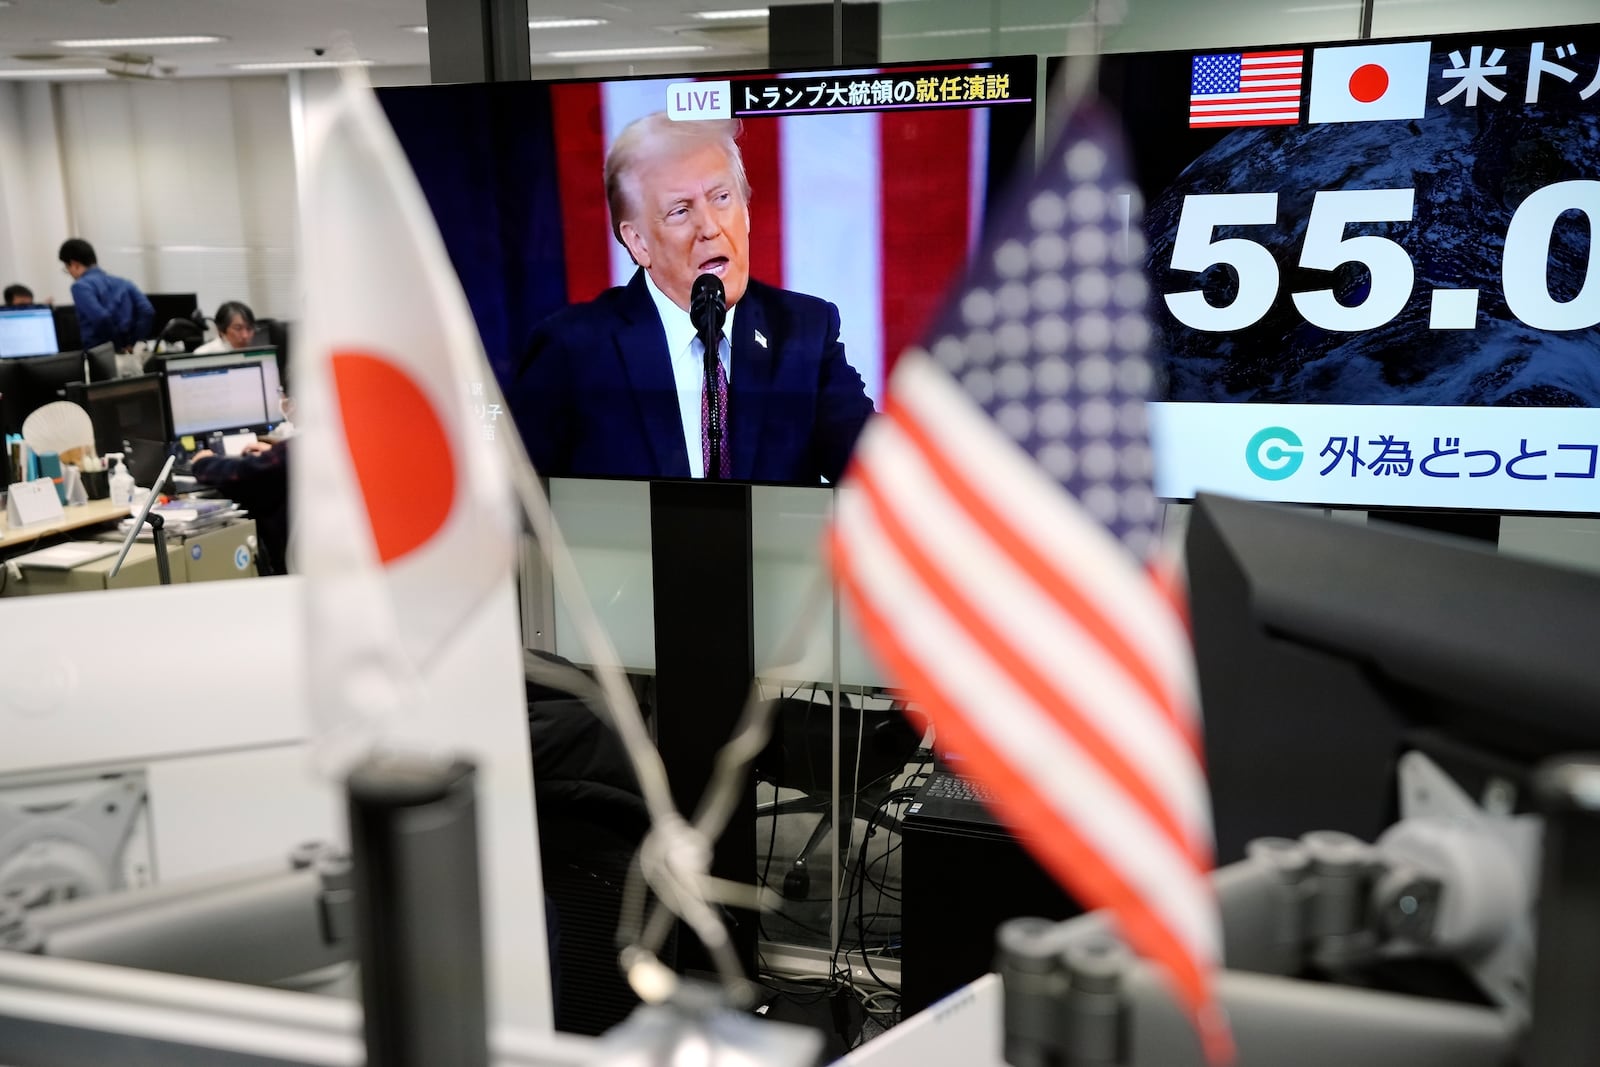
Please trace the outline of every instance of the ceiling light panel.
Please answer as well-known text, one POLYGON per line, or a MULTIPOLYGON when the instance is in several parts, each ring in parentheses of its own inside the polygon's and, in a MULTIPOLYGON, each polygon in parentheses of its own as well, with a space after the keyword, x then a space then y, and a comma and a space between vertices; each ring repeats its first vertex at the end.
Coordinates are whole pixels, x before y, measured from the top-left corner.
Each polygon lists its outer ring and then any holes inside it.
POLYGON ((311 69, 329 69, 356 66, 366 67, 374 65, 375 61, 366 59, 356 60, 287 61, 283 62, 259 62, 232 64, 231 69, 247 71, 277 71, 311 69))
POLYGON ((0 79, 47 78, 71 78, 108 76, 108 72, 102 68, 57 68, 51 69, 42 68, 22 70, 0 70, 0 79))
POLYGON ((607 25, 607 20, 600 18, 549 18, 547 19, 531 19, 528 24, 531 30, 543 30, 585 28, 607 25))
POLYGON ((709 46, 699 45, 680 45, 678 46, 661 46, 553 51, 542 54, 557 59, 584 59, 629 58, 691 54, 709 51, 709 46))
POLYGON ((769 17, 769 8, 755 8, 701 11, 692 13, 692 17, 697 19, 714 21, 725 20, 750 20, 763 19, 769 17))
POLYGON ((164 36, 109 38, 66 39, 53 41, 56 46, 72 48, 148 47, 172 45, 190 45, 222 43, 229 39, 225 37, 212 35, 187 35, 183 36, 164 36))

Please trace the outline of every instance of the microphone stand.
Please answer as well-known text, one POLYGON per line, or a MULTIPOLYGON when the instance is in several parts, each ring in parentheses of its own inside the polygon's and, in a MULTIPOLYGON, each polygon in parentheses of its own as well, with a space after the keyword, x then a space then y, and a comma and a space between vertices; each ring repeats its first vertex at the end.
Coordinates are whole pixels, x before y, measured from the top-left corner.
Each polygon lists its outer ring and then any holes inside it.
POLYGON ((176 457, 170 455, 154 482, 123 542, 119 555, 109 574, 110 579, 116 577, 142 526, 147 522, 152 530, 158 580, 160 585, 171 585, 171 576, 164 530, 164 517, 158 513, 152 513, 152 508, 171 473, 176 457))
POLYGON ((705 477, 710 480, 720 479, 722 466, 723 429, 726 419, 721 397, 716 388, 718 364, 720 359, 720 346, 721 332, 712 319, 701 332, 701 339, 705 350, 704 367, 708 417, 709 455, 705 477))
POLYGON ((704 348, 704 386, 709 442, 707 467, 703 476, 709 480, 720 479, 723 456, 723 438, 727 414, 716 388, 722 326, 726 317, 725 292, 720 279, 715 274, 705 273, 697 278, 691 290, 690 317, 704 348))

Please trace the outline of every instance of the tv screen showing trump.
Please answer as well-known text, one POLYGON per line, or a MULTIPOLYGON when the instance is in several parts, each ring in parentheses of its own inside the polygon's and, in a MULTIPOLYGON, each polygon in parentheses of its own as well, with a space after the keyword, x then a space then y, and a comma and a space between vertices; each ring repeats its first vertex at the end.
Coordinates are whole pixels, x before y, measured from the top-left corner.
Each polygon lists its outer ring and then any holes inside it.
POLYGON ((1015 168, 1029 166, 1036 77, 1032 57, 900 67, 613 80, 382 88, 379 97, 424 190, 471 307, 507 405, 484 429, 512 422, 543 476, 722 480, 813 485, 840 479, 861 429, 879 407, 896 355, 921 338, 978 240, 986 213, 1015 168))

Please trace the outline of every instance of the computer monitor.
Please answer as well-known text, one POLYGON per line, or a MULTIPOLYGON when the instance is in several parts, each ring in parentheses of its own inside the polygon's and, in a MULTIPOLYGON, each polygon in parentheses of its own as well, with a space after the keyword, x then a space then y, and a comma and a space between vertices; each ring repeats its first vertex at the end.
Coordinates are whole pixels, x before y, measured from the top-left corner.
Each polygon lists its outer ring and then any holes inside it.
MULTIPOLYGON (((731 448, 751 470, 756 457, 834 455, 861 423, 865 399, 881 407, 886 376, 899 352, 921 340, 977 243, 985 215, 1003 194, 1015 166, 1029 164, 1037 63, 1032 56, 837 70, 771 71, 626 79, 383 88, 378 96, 428 199, 499 380, 513 386, 541 328, 562 331, 550 317, 613 291, 600 315, 613 324, 634 312, 616 311, 618 293, 645 294, 633 262, 612 231, 604 174, 605 157, 628 125, 655 112, 685 130, 712 118, 734 119, 749 195, 748 277, 768 288, 734 309, 731 385, 731 448), (814 361, 828 351, 827 380, 849 399, 814 419, 805 384, 766 374, 793 344, 814 361), (848 429, 824 447, 804 445, 835 423, 848 429), (747 411, 763 415, 741 425, 740 407, 747 411)), ((534 461, 550 476, 689 477, 678 399, 671 375, 638 374, 650 361, 621 365, 609 332, 601 356, 587 350, 571 387, 554 405, 578 414, 545 420, 535 408, 556 389, 506 389, 509 411, 483 417, 516 420, 534 461), (598 443, 588 457, 570 454, 569 438, 598 443)), ((818 484, 813 466, 777 461, 743 480, 818 484)), ((708 252, 707 269, 742 278, 737 251, 724 265, 708 252)), ((657 315, 647 296, 634 309, 657 315)))
POLYGON ((195 367, 187 360, 171 362, 164 376, 173 438, 224 430, 263 429, 271 424, 261 360, 231 359, 195 367))
POLYGON ((0 308, 0 358, 12 358, 52 354, 59 351, 55 322, 52 309, 44 305, 16 308, 0 308))
POLYGON ((167 442, 172 436, 166 410, 161 374, 146 374, 107 382, 77 383, 66 387, 66 398, 87 410, 94 428, 96 449, 103 453, 122 450, 128 442, 167 442))
POLYGON ((259 365, 263 378, 269 423, 280 422, 281 414, 278 402, 282 394, 281 367, 281 353, 270 346, 258 345, 252 347, 207 355, 173 354, 162 357, 156 367, 161 370, 186 370, 242 363, 259 365))
POLYGON ((1158 493, 1177 499, 1208 491, 1243 497, 1347 506, 1569 513, 1600 512, 1595 427, 1600 417, 1600 155, 1591 150, 1595 102, 1556 50, 1593 54, 1600 41, 1593 25, 1498 31, 1492 44, 1475 32, 1373 41, 1249 44, 1102 56, 1101 88, 1123 114, 1145 203, 1153 340, 1163 385, 1151 413, 1158 493))
POLYGON ((199 308, 198 297, 196 293, 147 293, 147 297, 150 301, 155 312, 153 328, 154 334, 159 334, 169 321, 175 319, 190 319, 199 308))
POLYGON ((12 432, 17 432, 28 415, 44 405, 63 398, 65 390, 69 384, 84 381, 84 361, 82 352, 73 351, 44 356, 0 360, 0 367, 6 367, 6 373, 0 376, 0 422, 12 432))
POLYGON ((1431 756, 1470 789, 1494 777, 1520 784, 1536 761, 1559 753, 1600 749, 1600 658, 1594 653, 1600 577, 1496 554, 1490 549, 1444 536, 1333 521, 1312 511, 1201 494, 1192 512, 1186 543, 1192 622, 1205 724, 1205 746, 1221 864, 1240 859, 1247 841, 1262 836, 1295 836, 1316 829, 1342 830, 1372 841, 1395 817, 1394 765, 1399 754, 1414 748, 1431 756))

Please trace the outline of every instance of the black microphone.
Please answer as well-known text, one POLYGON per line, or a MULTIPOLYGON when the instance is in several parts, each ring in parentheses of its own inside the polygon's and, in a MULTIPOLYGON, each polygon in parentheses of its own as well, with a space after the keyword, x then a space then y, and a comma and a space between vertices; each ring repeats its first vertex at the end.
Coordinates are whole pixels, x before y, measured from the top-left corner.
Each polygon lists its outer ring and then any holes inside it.
POLYGON ((719 277, 711 273, 703 273, 697 277, 692 287, 689 315, 701 338, 720 332, 726 317, 726 300, 724 287, 719 277))
POLYGON ((691 290, 690 317, 704 346, 705 394, 707 401, 707 431, 709 438, 709 459, 704 474, 707 479, 720 479, 722 464, 722 439, 727 416, 719 397, 717 387, 717 373, 722 326, 726 318, 726 298, 723 283, 715 274, 704 273, 696 278, 691 290))

